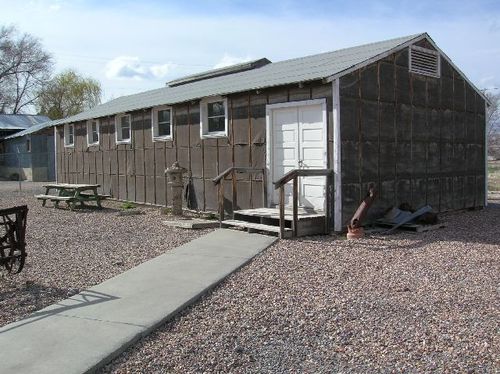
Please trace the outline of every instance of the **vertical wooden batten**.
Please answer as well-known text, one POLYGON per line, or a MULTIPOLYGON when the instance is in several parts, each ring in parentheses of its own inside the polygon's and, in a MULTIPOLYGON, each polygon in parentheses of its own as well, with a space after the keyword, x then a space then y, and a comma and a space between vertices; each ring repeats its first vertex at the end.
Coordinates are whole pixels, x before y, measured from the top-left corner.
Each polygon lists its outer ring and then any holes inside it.
POLYGON ((333 159, 334 181, 334 215, 333 213, 334 221, 334 230, 338 232, 342 230, 342 183, 341 166, 342 162, 341 157, 341 144, 342 146, 340 127, 340 83, 339 78, 332 81, 333 121, 333 159))

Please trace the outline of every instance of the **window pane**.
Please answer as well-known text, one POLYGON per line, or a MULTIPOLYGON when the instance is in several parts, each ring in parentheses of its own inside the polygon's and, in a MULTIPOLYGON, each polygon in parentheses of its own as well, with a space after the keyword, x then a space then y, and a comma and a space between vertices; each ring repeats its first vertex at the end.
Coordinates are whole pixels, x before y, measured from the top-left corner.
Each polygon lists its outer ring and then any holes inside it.
POLYGON ((90 139, 92 143, 97 143, 99 140, 99 136, 98 132, 97 121, 96 123, 95 121, 91 123, 91 135, 90 139))
POLYGON ((125 116, 121 117, 121 124, 122 128, 126 127, 127 129, 129 126, 129 116, 125 116))
POLYGON ((130 132, 128 127, 122 127, 121 132, 122 136, 121 140, 126 140, 130 139, 130 132))
POLYGON ((161 110, 159 111, 158 112, 158 122, 159 124, 163 122, 170 122, 170 110, 161 110))
POLYGON ((158 126, 158 136, 170 136, 170 124, 168 123, 159 123, 158 126))
POLYGON ((213 118, 208 118, 208 132, 224 132, 225 130, 225 117, 217 117, 213 118))
POLYGON ((219 116, 225 116, 224 106, 224 102, 222 101, 218 102, 216 102, 208 103, 207 108, 208 106, 208 117, 219 116))
POLYGON ((67 137, 67 145, 71 145, 74 144, 74 127, 73 125, 69 125, 67 128, 68 132, 67 137))

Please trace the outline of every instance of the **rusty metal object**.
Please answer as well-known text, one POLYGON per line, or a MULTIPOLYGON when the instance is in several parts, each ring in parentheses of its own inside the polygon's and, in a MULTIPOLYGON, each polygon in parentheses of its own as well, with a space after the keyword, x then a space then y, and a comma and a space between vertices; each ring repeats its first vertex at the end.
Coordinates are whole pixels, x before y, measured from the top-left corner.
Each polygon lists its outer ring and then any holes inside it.
POLYGON ((8 273, 18 273, 23 269, 26 256, 26 250, 25 235, 28 207, 26 205, 0 210, 0 237, 0 266, 4 267, 8 273))
POLYGON ((359 238, 364 236, 364 231, 362 227, 362 222, 366 216, 368 211, 376 197, 376 194, 374 186, 370 186, 369 190, 365 198, 362 202, 351 219, 350 223, 348 226, 348 232, 347 237, 348 239, 355 238, 359 238))

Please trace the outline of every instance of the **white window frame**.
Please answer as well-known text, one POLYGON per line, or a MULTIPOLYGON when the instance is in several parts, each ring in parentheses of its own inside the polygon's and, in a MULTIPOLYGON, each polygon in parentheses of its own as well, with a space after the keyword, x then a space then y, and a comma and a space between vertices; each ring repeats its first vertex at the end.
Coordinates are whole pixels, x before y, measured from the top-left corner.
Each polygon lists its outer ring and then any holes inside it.
POLYGON ((432 77, 436 78, 440 78, 441 74, 441 54, 437 51, 431 49, 420 47, 412 44, 409 48, 408 60, 409 66, 409 70, 411 73, 423 75, 432 77), (436 74, 418 69, 414 69, 412 66, 412 52, 413 50, 434 55, 437 57, 437 70, 436 74))
POLYGON ((164 141, 173 139, 173 107, 166 105, 162 105, 164 106, 160 106, 152 108, 151 113, 152 135, 153 141, 164 141), (163 110, 170 110, 170 135, 160 136, 158 134, 159 132, 157 115, 159 111, 163 110))
POLYGON ((69 148, 73 148, 75 144, 75 127, 73 123, 69 123, 64 125, 64 147, 69 148), (72 131, 73 140, 70 144, 69 140, 69 131, 70 127, 72 130, 72 131))
POLYGON ((97 119, 91 119, 87 121, 87 142, 88 146, 94 146, 99 145, 100 139, 100 121, 97 119), (94 122, 96 123, 96 127, 98 138, 97 142, 92 142, 92 123, 94 122))
POLYGON ((132 126, 131 115, 129 114, 123 113, 121 114, 117 114, 115 117, 115 138, 116 144, 129 144, 131 143, 132 133, 132 126), (129 119, 129 138, 127 139, 121 139, 121 129, 122 131, 121 122, 121 118, 123 118, 124 117, 128 117, 129 119))
POLYGON ((218 96, 220 97, 213 97, 200 100, 200 138, 215 138, 228 137, 228 102, 227 98, 225 98, 218 96), (223 101, 225 116, 225 126, 224 131, 210 132, 208 130, 208 103, 223 101))

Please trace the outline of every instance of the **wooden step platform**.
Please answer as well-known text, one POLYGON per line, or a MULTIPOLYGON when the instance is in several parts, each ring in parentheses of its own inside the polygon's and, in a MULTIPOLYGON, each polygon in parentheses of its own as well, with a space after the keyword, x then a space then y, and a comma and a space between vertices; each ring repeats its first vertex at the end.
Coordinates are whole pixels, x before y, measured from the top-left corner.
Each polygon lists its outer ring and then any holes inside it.
MULTIPOLYGON (((238 210, 234 212, 235 215, 244 216, 260 217, 262 218, 279 219, 279 208, 258 208, 255 209, 238 210)), ((321 212, 309 211, 302 209, 298 209, 298 220, 305 219, 324 218, 324 214, 321 212)), ((292 221, 293 217, 292 210, 290 209, 285 209, 285 221, 292 221)))
MULTIPOLYGON (((264 232, 275 235, 280 233, 279 208, 257 208, 255 209, 236 210, 232 219, 225 220, 221 222, 222 227, 237 227, 246 229, 250 231, 255 231, 264 232)), ((310 211, 305 209, 299 209, 298 212, 296 232, 297 236, 303 236, 320 234, 324 234, 325 220, 325 215, 321 212, 310 211)), ((291 209, 285 209, 285 237, 291 237, 294 235, 293 224, 293 215, 291 209)))
MULTIPOLYGON (((221 227, 237 227, 245 229, 249 232, 263 232, 269 234, 275 235, 279 235, 280 231, 279 226, 268 225, 249 222, 238 220, 226 220, 221 222, 221 227)), ((292 230, 289 228, 285 228, 285 237, 292 237, 292 230)))

